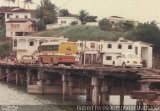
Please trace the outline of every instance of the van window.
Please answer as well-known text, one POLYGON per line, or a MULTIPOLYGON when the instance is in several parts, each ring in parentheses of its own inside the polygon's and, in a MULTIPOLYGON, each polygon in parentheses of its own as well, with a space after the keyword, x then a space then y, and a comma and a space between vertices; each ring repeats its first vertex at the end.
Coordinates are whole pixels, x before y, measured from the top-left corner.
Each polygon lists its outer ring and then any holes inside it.
POLYGON ((106 60, 112 60, 112 56, 106 56, 106 60))

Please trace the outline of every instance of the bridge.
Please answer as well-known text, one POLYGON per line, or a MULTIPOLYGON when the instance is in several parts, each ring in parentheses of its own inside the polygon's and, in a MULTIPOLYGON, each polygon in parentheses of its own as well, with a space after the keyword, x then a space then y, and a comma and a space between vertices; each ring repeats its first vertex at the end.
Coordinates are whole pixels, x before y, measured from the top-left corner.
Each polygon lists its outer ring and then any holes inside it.
POLYGON ((120 95, 120 105, 123 105, 124 101, 124 95, 131 95, 131 97, 140 100, 145 100, 149 103, 154 102, 158 97, 160 93, 159 92, 160 86, 159 88, 160 80, 160 71, 151 69, 145 69, 123 68, 117 68, 101 66, 75 66, 69 67, 65 66, 61 66, 43 65, 44 66, 33 64, 28 65, 20 64, 10 64, 0 63, 0 80, 8 83, 12 83, 18 85, 23 85, 27 86, 27 92, 34 94, 59 94, 63 95, 63 100, 72 100, 74 95, 86 95, 86 101, 92 101, 93 104, 98 105, 104 105, 108 104, 110 94, 111 95, 120 95))

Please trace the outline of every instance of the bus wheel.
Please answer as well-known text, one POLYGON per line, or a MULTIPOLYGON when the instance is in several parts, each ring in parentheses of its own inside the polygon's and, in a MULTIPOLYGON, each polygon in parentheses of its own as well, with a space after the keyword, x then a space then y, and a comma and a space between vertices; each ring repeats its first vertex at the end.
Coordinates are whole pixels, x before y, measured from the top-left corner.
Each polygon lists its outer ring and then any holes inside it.
POLYGON ((126 68, 126 65, 123 61, 122 68, 126 68))

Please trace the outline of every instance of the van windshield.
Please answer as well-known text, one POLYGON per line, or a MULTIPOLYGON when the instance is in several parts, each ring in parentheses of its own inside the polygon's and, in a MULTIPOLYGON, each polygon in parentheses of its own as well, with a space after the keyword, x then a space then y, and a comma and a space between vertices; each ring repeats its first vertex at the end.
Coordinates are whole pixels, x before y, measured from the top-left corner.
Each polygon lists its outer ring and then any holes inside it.
POLYGON ((134 54, 128 54, 128 58, 138 58, 138 56, 134 54))

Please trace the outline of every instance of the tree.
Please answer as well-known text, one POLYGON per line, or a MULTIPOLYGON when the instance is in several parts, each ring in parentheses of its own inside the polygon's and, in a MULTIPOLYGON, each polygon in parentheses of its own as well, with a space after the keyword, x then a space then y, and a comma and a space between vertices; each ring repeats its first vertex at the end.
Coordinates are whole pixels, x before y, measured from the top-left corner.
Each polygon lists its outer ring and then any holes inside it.
POLYGON ((55 23, 57 20, 57 14, 56 10, 57 8, 54 3, 53 5, 50 0, 41 0, 41 5, 37 7, 37 9, 35 11, 34 16, 41 21, 42 21, 46 24, 48 24, 55 23))
POLYGON ((136 40, 141 41, 142 41, 153 44, 154 45, 154 49, 153 47, 155 53, 160 53, 160 30, 155 23, 156 22, 151 22, 150 24, 149 22, 147 23, 142 24, 142 23, 138 25, 135 29, 128 34, 126 38, 131 40, 138 41, 136 40))
POLYGON ((105 18, 103 19, 99 22, 99 25, 100 29, 104 31, 111 30, 112 26, 111 22, 107 19, 105 18))
POLYGON ((71 15, 67 9, 61 9, 59 12, 59 16, 62 17, 64 17, 71 16, 71 15))
POLYGON ((86 12, 86 10, 81 10, 79 13, 79 19, 83 25, 84 24, 85 24, 88 16, 89 14, 90 13, 86 12))
POLYGON ((26 5, 28 5, 28 9, 29 9, 29 5, 34 3, 33 0, 24 0, 24 9, 26 5))
POLYGON ((13 3, 15 3, 16 0, 5 0, 5 2, 8 2, 8 6, 10 6, 11 1, 13 3))

